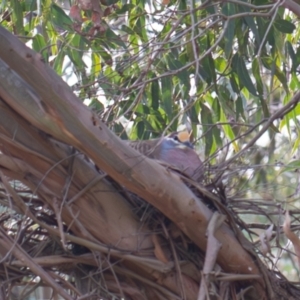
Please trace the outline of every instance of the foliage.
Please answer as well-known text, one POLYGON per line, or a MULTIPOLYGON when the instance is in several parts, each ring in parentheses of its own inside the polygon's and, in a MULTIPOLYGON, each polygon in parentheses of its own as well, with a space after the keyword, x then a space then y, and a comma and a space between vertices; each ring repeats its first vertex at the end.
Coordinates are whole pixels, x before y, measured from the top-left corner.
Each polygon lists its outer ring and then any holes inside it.
MULTIPOLYGON (((280 105, 287 103, 298 86, 297 69, 300 62, 298 55, 299 49, 293 41, 297 39, 298 33, 290 15, 284 15, 284 9, 276 4, 239 2, 232 3, 226 2, 217 5, 193 3, 190 7, 185 1, 175 2, 118 2, 111 6, 101 23, 102 29, 91 33, 93 22, 86 11, 86 20, 78 28, 68 15, 68 9, 63 9, 56 3, 43 1, 40 15, 28 11, 36 9, 32 2, 18 2, 12 1, 2 14, 8 16, 2 23, 16 34, 20 34, 31 40, 33 49, 41 54, 45 60, 60 74, 66 76, 68 69, 72 67, 73 75, 69 81, 82 100, 90 99, 90 106, 101 112, 105 118, 117 132, 122 132, 123 126, 132 138, 145 139, 158 136, 167 126, 169 130, 176 130, 181 123, 191 127, 196 137, 201 131, 205 148, 205 156, 211 155, 231 141, 237 140, 233 145, 234 151, 238 151, 246 141, 242 138, 251 129, 262 120, 267 120, 280 105), (131 122, 129 129, 124 119, 131 122), (26 13, 26 21, 21 22, 26 13)), ((278 122, 269 128, 271 137, 277 132, 276 127, 282 127, 297 116, 297 108, 293 113, 286 116, 280 125, 278 122)), ((288 125, 288 135, 292 134, 288 125)))

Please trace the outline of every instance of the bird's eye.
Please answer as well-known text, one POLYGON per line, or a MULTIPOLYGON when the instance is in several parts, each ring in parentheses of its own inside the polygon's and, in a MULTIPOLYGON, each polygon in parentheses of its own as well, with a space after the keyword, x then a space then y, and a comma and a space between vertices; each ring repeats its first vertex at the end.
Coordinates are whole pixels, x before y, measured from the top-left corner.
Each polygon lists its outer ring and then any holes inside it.
POLYGON ((179 139, 177 135, 175 136, 174 137, 173 139, 176 141, 179 141, 179 139))

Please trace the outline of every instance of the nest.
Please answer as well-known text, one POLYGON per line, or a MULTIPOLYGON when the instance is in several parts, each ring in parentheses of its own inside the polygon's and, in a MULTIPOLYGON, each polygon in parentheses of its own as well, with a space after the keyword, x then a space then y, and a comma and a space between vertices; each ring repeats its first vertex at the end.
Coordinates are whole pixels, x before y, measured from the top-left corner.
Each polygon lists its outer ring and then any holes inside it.
MULTIPOLYGON (((147 232, 143 231, 144 235, 150 236, 155 248, 130 251, 120 249, 115 245, 110 245, 94 240, 89 236, 84 237, 84 229, 89 230, 86 226, 79 231, 76 225, 76 216, 68 225, 64 220, 61 202, 49 204, 45 199, 49 198, 49 192, 37 193, 17 179, 7 181, 7 176, 2 175, 3 187, 1 201, 3 207, 1 215, 1 239, 6 241, 8 251, 3 255, 0 272, 2 282, 2 294, 6 296, 17 295, 21 300, 35 291, 43 299, 49 291, 49 285, 44 278, 48 275, 58 287, 64 290, 71 300, 83 294, 89 299, 192 299, 195 292, 185 290, 188 283, 192 288, 195 283, 205 282, 205 298, 216 299, 251 299, 253 286, 249 282, 249 278, 227 273, 217 264, 213 263, 210 273, 203 274, 207 254, 182 232, 175 223, 170 220, 162 213, 140 197, 126 189, 94 167, 92 163, 76 152, 76 161, 97 171, 103 181, 123 197, 138 220, 140 228, 147 228, 147 232), (172 290, 172 280, 178 285, 178 291, 172 290), (156 281, 150 280, 155 272, 156 281), (192 280, 193 284, 186 281, 192 280)), ((227 200, 224 186, 211 183, 205 186, 196 184, 187 178, 181 176, 190 189, 211 210, 227 216, 226 224, 248 234, 251 239, 255 236, 254 230, 259 224, 246 224, 238 216, 245 210, 268 217, 263 203, 232 198, 227 200)), ((295 284, 290 284, 273 264, 272 271, 266 267, 272 262, 266 255, 262 255, 255 242, 252 247, 256 250, 257 259, 265 260, 265 264, 259 263, 265 280, 275 292, 278 299, 288 297, 300 298, 300 291, 295 284)), ((62 294, 61 290, 52 286, 51 295, 62 294)), ((280 234, 280 228, 275 228, 276 233, 280 234)), ((277 240, 278 236, 275 233, 272 239, 277 240)), ((76 182, 69 180, 70 187, 76 182)), ((94 189, 101 188, 94 184, 94 189)), ((73 204, 77 201, 74 197, 73 204)), ((91 226, 97 226, 96 222, 91 226)))
MULTIPOLYGON (((300 298, 297 285, 289 283, 272 263, 269 254, 261 255, 254 230, 258 224, 247 224, 239 215, 245 210, 256 214, 267 215, 262 202, 229 197, 221 183, 223 178, 219 173, 209 177, 219 179, 198 183, 169 168, 159 166, 153 160, 153 170, 164 177, 173 187, 180 186, 178 191, 192 198, 181 200, 197 209, 201 224, 188 236, 184 227, 189 220, 181 220, 181 214, 175 215, 183 208, 169 206, 175 217, 171 219, 161 203, 152 199, 162 210, 154 207, 133 189, 127 188, 102 171, 101 167, 73 148, 37 130, 0 102, 0 117, 2 112, 16 125, 8 124, 1 137, 0 174, 2 184, 0 202, 2 206, 0 236, 1 262, 0 266, 1 292, 4 299, 16 294, 21 299, 34 292, 39 294, 38 298, 47 298, 46 292, 53 296, 58 294, 65 299, 155 299, 197 299, 206 299, 253 299, 266 291, 275 299, 300 298), (224 226, 224 230, 249 260, 237 267, 226 265, 226 254, 219 259, 219 251, 226 253, 214 236, 214 229, 202 222, 216 215, 214 226, 224 226), (255 274, 247 274, 248 263, 258 270, 255 274), (247 234, 247 246, 244 239, 241 233, 247 234), (223 223, 217 224, 224 216, 223 223), (198 241, 207 242, 207 246, 198 241), (233 270, 241 270, 240 274, 233 270)), ((164 190, 157 191, 157 199, 168 201, 169 187, 165 185, 164 190)), ((278 240, 281 228, 277 227, 270 242, 278 240)), ((138 156, 139 161, 132 166, 139 166, 144 161, 138 156)), ((122 168, 131 176, 131 169, 122 168)), ((275 206, 273 213, 282 213, 275 206)), ((148 200, 147 188, 143 187, 148 200)))

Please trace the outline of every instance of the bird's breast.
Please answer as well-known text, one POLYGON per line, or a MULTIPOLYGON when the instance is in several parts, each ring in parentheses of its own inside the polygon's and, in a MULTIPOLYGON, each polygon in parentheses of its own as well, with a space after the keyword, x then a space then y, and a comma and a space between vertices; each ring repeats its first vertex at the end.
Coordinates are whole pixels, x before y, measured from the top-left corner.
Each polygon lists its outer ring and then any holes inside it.
POLYGON ((179 170, 198 182, 203 176, 203 164, 196 152, 194 150, 187 147, 183 148, 175 147, 177 148, 162 149, 160 158, 159 159, 165 162, 179 170))

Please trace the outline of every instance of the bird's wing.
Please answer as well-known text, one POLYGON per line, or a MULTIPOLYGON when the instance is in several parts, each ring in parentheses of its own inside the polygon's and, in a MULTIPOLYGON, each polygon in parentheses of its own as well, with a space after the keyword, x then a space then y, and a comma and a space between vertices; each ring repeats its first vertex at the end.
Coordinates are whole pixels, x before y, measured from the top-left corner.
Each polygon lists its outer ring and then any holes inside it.
POLYGON ((159 159, 158 151, 159 143, 160 139, 150 139, 152 140, 138 141, 126 141, 129 145, 129 146, 133 148, 142 154, 150 158, 159 159))

